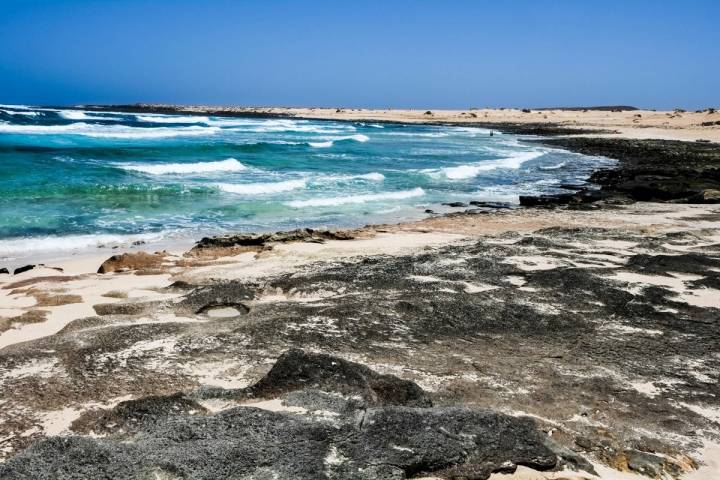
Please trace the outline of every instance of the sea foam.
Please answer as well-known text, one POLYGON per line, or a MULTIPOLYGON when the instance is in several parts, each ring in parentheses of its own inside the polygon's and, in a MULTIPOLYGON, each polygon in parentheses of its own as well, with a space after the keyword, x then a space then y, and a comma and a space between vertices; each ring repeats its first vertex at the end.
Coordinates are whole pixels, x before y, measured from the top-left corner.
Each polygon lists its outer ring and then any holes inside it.
MULTIPOLYGON (((544 152, 522 152, 502 159, 479 162, 478 163, 442 168, 439 172, 449 179, 457 180, 474 178, 482 172, 500 168, 515 169, 519 168, 523 163, 542 156, 544 152)), ((429 170, 425 173, 438 173, 437 170, 429 170)))
POLYGON ((135 115, 138 121, 153 123, 180 124, 209 123, 210 119, 206 116, 177 116, 167 115, 169 116, 161 115, 135 115))
POLYGON ((210 162, 184 163, 146 164, 121 164, 116 166, 125 170, 134 171, 156 175, 171 174, 197 174, 219 172, 233 172, 245 170, 247 167, 237 160, 233 158, 229 158, 225 160, 210 162))
POLYGON ((555 170, 560 169, 566 166, 566 162, 561 162, 559 163, 554 165, 542 166, 537 167, 541 170, 555 170))
POLYGON ((156 233, 122 235, 108 234, 94 234, 59 236, 50 236, 30 238, 17 238, 3 239, 0 243, 0 257, 8 257, 25 254, 29 252, 58 251, 66 251, 111 244, 130 244, 136 241, 157 241, 165 238, 166 233, 160 232, 156 233))
POLYGON ((305 188, 306 184, 306 180, 287 180, 289 181, 277 182, 238 184, 219 184, 217 185, 220 190, 231 193, 243 195, 256 195, 269 194, 305 188))
POLYGON ((216 133, 220 130, 215 127, 207 127, 193 126, 174 128, 162 127, 152 128, 130 127, 119 125, 96 125, 79 122, 66 125, 32 125, 0 124, 0 133, 35 135, 56 135, 60 134, 79 135, 97 138, 144 139, 164 138, 182 136, 194 136, 211 135, 216 133))
POLYGON ((423 189, 418 187, 410 190, 360 195, 310 199, 306 200, 297 200, 284 203, 293 208, 328 206, 337 206, 347 204, 357 204, 369 202, 388 200, 398 200, 422 196, 426 193, 423 189))
POLYGON ((359 142, 367 142, 369 139, 369 137, 363 134, 356 134, 352 135, 339 137, 335 137, 325 141, 319 142, 308 142, 308 145, 315 148, 325 148, 332 147, 335 142, 351 140, 359 142))
POLYGON ((30 111, 27 110, 19 111, 1 110, 3 113, 11 115, 35 116, 41 115, 40 114, 40 112, 30 111))
POLYGON ((60 117, 69 120, 118 120, 120 119, 105 116, 89 115, 85 112, 74 110, 61 110, 56 112, 60 117))

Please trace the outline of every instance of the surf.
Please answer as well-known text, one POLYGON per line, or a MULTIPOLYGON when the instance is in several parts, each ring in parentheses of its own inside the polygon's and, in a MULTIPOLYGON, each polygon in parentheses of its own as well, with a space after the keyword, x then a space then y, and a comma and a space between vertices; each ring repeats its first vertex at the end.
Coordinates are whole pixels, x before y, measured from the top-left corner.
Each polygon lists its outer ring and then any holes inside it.
POLYGON ((124 170, 138 172, 155 175, 180 174, 195 174, 225 172, 236 172, 246 170, 246 166, 234 158, 230 158, 220 161, 188 163, 145 164, 121 164, 116 166, 124 170))

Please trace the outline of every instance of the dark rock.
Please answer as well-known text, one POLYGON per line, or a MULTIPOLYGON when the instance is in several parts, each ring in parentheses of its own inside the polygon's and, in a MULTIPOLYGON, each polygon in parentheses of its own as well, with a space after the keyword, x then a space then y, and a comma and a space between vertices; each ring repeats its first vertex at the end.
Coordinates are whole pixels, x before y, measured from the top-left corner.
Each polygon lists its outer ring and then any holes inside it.
POLYGON ((470 201, 469 204, 473 206, 484 208, 501 209, 510 209, 516 206, 512 204, 507 202, 498 202, 476 201, 470 201))
POLYGON ((285 393, 308 388, 339 393, 346 395, 358 395, 369 405, 395 405, 429 407, 432 403, 428 395, 413 382, 403 380, 391 375, 381 375, 363 365, 324 354, 308 353, 298 349, 292 349, 282 354, 267 375, 255 384, 244 389, 230 390, 205 389, 198 392, 199 397, 227 396, 239 398, 247 397, 254 398, 275 398, 285 393))
POLYGON ((657 255, 637 254, 630 258, 626 265, 627 268, 648 274, 661 275, 668 275, 672 272, 700 275, 707 275, 713 273, 711 269, 716 269, 720 268, 720 259, 716 259, 709 256, 696 253, 688 253, 679 255, 657 255))
POLYGON ((566 205, 577 205, 591 203, 600 200, 602 197, 599 191, 585 189, 575 193, 543 195, 535 196, 519 196, 520 205, 528 207, 566 205))
MULTIPOLYGON (((237 309, 242 313, 247 313, 249 310, 244 302, 254 299, 255 292, 242 283, 237 281, 231 281, 217 283, 211 285, 197 286, 185 295, 175 308, 184 313, 203 313, 215 308, 224 307, 232 307, 237 309)), ((181 288, 185 289, 191 288, 187 285, 181 288)))
POLYGON ((196 311, 196 314, 203 314, 212 312, 213 310, 224 309, 233 309, 237 311, 237 315, 241 315, 246 314, 250 311, 249 307, 241 303, 235 302, 219 302, 205 305, 196 311))
POLYGON ((0 465, 0 477, 5 480, 90 478, 97 479, 135 478, 191 478, 200 480, 226 478, 290 478, 302 480, 329 478, 376 480, 398 479, 431 474, 445 478, 487 479, 494 471, 512 471, 516 465, 525 465, 538 470, 548 470, 558 466, 558 457, 545 443, 545 438, 530 419, 512 417, 496 413, 457 408, 438 408, 428 409, 401 407, 370 408, 356 420, 354 416, 344 417, 338 424, 316 421, 311 417, 238 406, 213 415, 161 414, 158 421, 149 422, 129 441, 80 437, 51 437, 41 441, 0 465))
POLYGON ((193 248, 193 250, 208 248, 251 247, 263 247, 269 244, 276 243, 282 243, 302 241, 307 242, 313 241, 336 240, 349 240, 355 237, 350 231, 338 231, 316 230, 309 228, 303 228, 289 231, 261 234, 243 234, 214 237, 210 238, 206 237, 200 240, 193 248))
POLYGON ((280 357, 268 375, 250 389, 264 395, 286 391, 285 404, 306 406, 313 410, 331 410, 338 414, 332 422, 319 420, 316 416, 262 410, 251 405, 227 409, 212 415, 197 402, 181 394, 148 397, 120 403, 112 409, 86 412, 70 426, 75 433, 109 435, 105 438, 71 437, 49 437, 38 442, 0 465, 0 478, 9 480, 30 478, 39 479, 191 478, 196 479, 239 478, 262 478, 387 480, 431 475, 446 478, 486 479, 494 472, 513 472, 519 464, 543 471, 559 467, 560 460, 554 446, 530 418, 464 408, 432 408, 423 391, 416 384, 388 375, 380 375, 364 366, 326 355, 292 350, 280 357), (312 385, 326 387, 352 395, 350 399, 317 391, 298 389, 312 385), (360 403, 352 397, 361 394, 367 403, 360 403))
POLYGON ((121 301, 123 302, 98 304, 92 305, 97 315, 136 315, 148 312, 156 311, 162 306, 164 302, 160 301, 140 302, 132 300, 121 301))
POLYGON ((33 264, 29 265, 27 265, 20 267, 16 268, 13 273, 15 275, 34 269, 37 266, 33 264))
POLYGON ((584 154, 605 156, 617 159, 619 163, 616 168, 600 170, 591 175, 589 182, 600 185, 603 196, 619 195, 628 197, 636 201, 673 201, 695 203, 715 202, 715 195, 713 191, 720 191, 720 145, 703 143, 661 140, 641 140, 606 138, 572 137, 541 140, 543 144, 564 148, 584 154))
POLYGON ((467 203, 455 201, 457 202, 451 202, 443 203, 442 205, 451 207, 456 208, 463 208, 469 206, 466 204, 467 203))
POLYGON ((84 413, 71 424, 71 431, 78 433, 111 434, 138 432, 149 425, 164 421, 169 417, 184 414, 190 415, 207 413, 207 410, 195 401, 186 397, 180 393, 166 396, 150 396, 134 400, 120 402, 117 406, 109 410, 92 410, 84 413))
POLYGON ((627 454, 627 459, 628 467, 631 471, 635 471, 652 478, 658 478, 664 469, 663 466, 665 461, 662 457, 645 452, 635 451, 629 451, 627 454))
POLYGON ((0 274, 9 274, 9 270, 6 268, 0 268, 0 274))

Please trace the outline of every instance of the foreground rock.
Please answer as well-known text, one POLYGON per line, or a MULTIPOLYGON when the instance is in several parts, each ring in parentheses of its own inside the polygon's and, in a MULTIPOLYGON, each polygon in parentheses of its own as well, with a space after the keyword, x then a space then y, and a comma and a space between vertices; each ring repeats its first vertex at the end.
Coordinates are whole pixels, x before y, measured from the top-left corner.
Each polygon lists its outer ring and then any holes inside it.
MULTIPOLYGON (((548 443, 545 447, 564 459, 577 455, 615 469, 677 479, 707 458, 698 453, 705 443, 720 439, 718 373, 720 369, 720 281, 719 206, 637 205, 593 212, 503 210, 481 216, 460 216, 454 228, 474 222, 534 221, 541 217, 568 218, 576 225, 481 236, 392 255, 359 253, 276 268, 277 264, 292 261, 290 247, 233 263, 186 271, 167 287, 157 287, 154 297, 114 296, 94 305, 96 315, 72 321, 56 334, 0 348, 0 455, 20 479, 22 471, 34 474, 83 457, 102 462, 125 457, 131 475, 170 465, 159 477, 183 478, 232 464, 246 478, 263 478, 263 467, 237 459, 253 458, 244 445, 232 448, 233 437, 269 424, 261 452, 272 452, 263 466, 275 472, 291 472, 284 438, 310 440, 317 450, 302 465, 323 465, 322 476, 335 472, 324 464, 360 465, 370 456, 359 458, 346 443, 351 439, 411 477, 418 465, 448 477, 468 463, 483 479, 480 464, 493 456, 465 446, 468 457, 421 457, 414 445, 393 442, 379 448, 365 430, 366 418, 382 418, 388 435, 396 429, 412 439, 399 418, 430 427, 429 436, 442 428, 455 435, 454 418, 477 429, 496 420, 515 438, 518 417, 531 416, 548 443), (417 455, 396 461, 391 445, 412 449, 417 455), (611 219, 645 217, 636 229, 611 219), (249 403, 278 412, 248 414, 249 403), (305 431, 273 441, 278 430, 294 432, 305 431), (616 226, 597 229, 592 223, 616 226), (342 441, 334 432, 349 434, 342 441)), ((474 440, 496 438, 484 427, 470 432, 474 440)), ((92 280, 109 283, 132 275, 96 277, 92 280)), ((6 286, 14 290, 28 288, 24 280, 6 286)), ((510 448, 515 464, 524 458, 510 448)), ((44 287, 53 291, 61 286, 50 282, 44 287)), ((454 227, 444 218, 437 220, 449 229, 454 227)), ((354 478, 343 470, 335 478, 354 478)))
POLYGON ((310 354, 294 349, 282 355, 267 375, 253 386, 239 390, 207 389, 200 392, 200 396, 205 397, 223 396, 238 398, 273 398, 285 393, 308 388, 333 391, 346 395, 355 395, 367 405, 398 405, 428 407, 433 405, 426 393, 414 383, 391 375, 381 375, 362 365, 323 354, 310 354))
POLYGON ((74 423, 74 429, 90 431, 110 435, 104 438, 82 437, 50 438, 40 442, 0 466, 0 477, 4 479, 84 478, 103 479, 136 478, 181 478, 204 479, 234 478, 353 479, 401 479, 428 474, 443 478, 487 479, 493 471, 512 472, 519 464, 543 471, 557 467, 561 462, 532 420, 465 408, 422 408, 413 405, 430 403, 417 385, 389 375, 380 375, 361 365, 325 355, 314 355, 295 350, 283 355, 267 376, 251 388, 254 393, 268 395, 294 389, 305 383, 323 390, 306 390, 301 400, 309 414, 269 411, 249 406, 230 408, 212 415, 199 404, 181 395, 148 398, 122 403, 112 410, 87 415, 74 423), (327 400, 328 394, 337 404, 345 404, 341 410, 320 416, 312 406, 327 400), (373 407, 357 402, 347 393, 361 391, 373 407))

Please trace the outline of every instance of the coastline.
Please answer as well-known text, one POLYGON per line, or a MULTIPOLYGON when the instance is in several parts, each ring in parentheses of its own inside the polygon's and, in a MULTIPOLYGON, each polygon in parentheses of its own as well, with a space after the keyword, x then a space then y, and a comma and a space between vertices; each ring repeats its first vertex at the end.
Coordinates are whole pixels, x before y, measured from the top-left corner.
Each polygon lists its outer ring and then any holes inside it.
MULTIPOLYGON (((591 113, 599 117, 538 123, 523 119, 555 113, 516 112, 494 128, 551 136, 540 143, 620 158, 615 174, 594 174, 606 194, 595 199, 547 199, 541 208, 458 207, 456 212, 390 225, 372 225, 335 234, 347 239, 307 233, 266 238, 232 236, 209 248, 174 248, 166 255, 153 255, 124 272, 96 274, 108 251, 63 262, 64 272, 45 268, 0 277, 2 317, 11 318, 26 314, 27 322, 0 334, 0 382, 8 388, 0 402, 22 406, 22 410, 4 412, 0 449, 3 460, 47 435, 82 431, 73 421, 128 400, 211 386, 240 389, 259 379, 287 347, 323 351, 417 383, 441 406, 471 405, 535 417, 555 441, 597 465, 596 472, 612 467, 636 479, 638 462, 674 478, 697 474, 718 475, 716 377, 713 341, 720 333, 709 320, 720 307, 716 276, 720 239, 720 206, 710 202, 694 203, 687 192, 714 190, 715 177, 699 175, 718 164, 718 145, 694 141, 702 138, 720 142, 720 125, 709 128, 679 125, 708 114, 682 114, 674 125, 624 126, 612 114, 632 123, 638 111, 591 113), (671 343, 696 370, 654 360, 671 343), (678 148, 688 149, 687 158, 709 149, 711 156, 693 170, 677 164, 678 148), (652 146, 659 152, 653 171, 632 159, 652 146), (57 396, 35 400, 30 393, 41 381, 57 396), (631 140, 658 132, 663 138, 693 140, 682 143, 631 140), (681 188, 657 181, 659 169, 664 177, 680 178, 681 188), (403 326, 392 311, 423 321, 403 326), (644 257, 659 255, 668 263, 655 266, 644 257), (197 343, 197 334, 212 338, 216 345, 197 343), (618 129, 620 133, 586 133, 588 129, 618 129), (94 359, 90 364, 76 358, 81 350, 94 359), (675 334, 690 340, 683 347, 672 340, 675 334), (102 332, 112 335, 117 345, 106 345, 102 332), (582 138, 566 136, 568 128, 582 132, 582 138), (375 290, 385 293, 374 308, 375 290), (462 323, 468 317, 480 322, 480 326, 462 323), (368 322, 355 312, 368 309, 368 322), (653 438, 637 437, 645 428, 653 438), (695 179, 691 189, 682 178, 695 179), (658 192, 676 192, 661 199, 658 192)), ((364 110, 268 109, 269 114, 351 121, 396 121, 394 116, 364 110)), ((448 122, 487 126, 479 109, 477 122, 459 118, 463 112, 402 115, 403 121, 448 122)), ((213 113, 205 107, 174 107, 178 113, 213 113)), ((139 246, 113 253, 144 251, 139 246)), ((200 405, 218 405, 215 396, 200 405)), ((225 399, 231 407, 248 403, 225 399)))
POLYGON ((124 110, 129 112, 198 115, 250 116, 361 122, 381 122, 469 126, 492 128, 518 134, 544 135, 577 134, 630 139, 654 139, 688 141, 706 140, 720 144, 720 111, 709 109, 695 112, 646 110, 629 107, 589 107, 585 109, 570 109, 470 108, 465 110, 381 109, 265 107, 191 106, 164 104, 135 104, 131 105, 81 105, 73 108, 102 111, 124 110))

